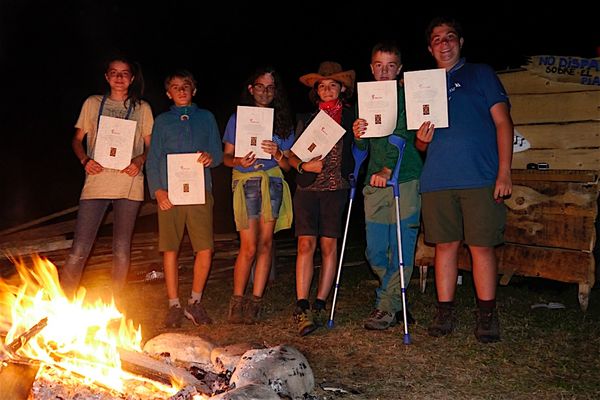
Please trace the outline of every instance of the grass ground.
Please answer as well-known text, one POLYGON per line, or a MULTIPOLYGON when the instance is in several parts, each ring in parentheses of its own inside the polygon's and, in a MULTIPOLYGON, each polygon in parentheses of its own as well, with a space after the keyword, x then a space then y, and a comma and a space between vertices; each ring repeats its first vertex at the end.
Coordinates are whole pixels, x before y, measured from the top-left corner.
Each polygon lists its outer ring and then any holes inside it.
MULTIPOLYGON (((307 337, 299 337, 291 320, 295 299, 294 256, 288 252, 277 259, 276 278, 267 288, 262 322, 252 326, 227 324, 226 319, 228 303, 232 290, 231 279, 210 280, 202 301, 215 321, 212 325, 195 327, 187 320, 179 331, 205 337, 220 345, 249 341, 272 346, 285 343, 293 345, 305 354, 313 370, 317 387, 314 394, 321 399, 532 399, 600 399, 600 290, 592 290, 588 311, 583 314, 577 301, 577 286, 533 278, 514 277, 508 286, 499 286, 498 303, 502 334, 502 342, 486 345, 478 343, 473 335, 474 321, 474 292, 470 273, 464 273, 463 284, 458 287, 457 299, 459 326, 449 337, 435 338, 427 336, 426 328, 434 313, 435 291, 432 271, 429 275, 425 294, 418 291, 418 275, 416 270, 409 288, 409 303, 417 324, 410 329, 412 345, 402 344, 403 328, 401 324, 385 331, 368 331, 362 328, 362 320, 370 313, 378 283, 366 264, 362 262, 362 248, 360 242, 350 246, 345 259, 354 265, 343 269, 334 329, 321 328, 307 337), (558 302, 565 305, 565 309, 530 308, 534 303, 558 302), (343 388, 348 393, 340 394, 323 388, 343 388)), ((164 282, 130 284, 124 303, 127 315, 142 326, 144 339, 148 339, 164 331, 162 323, 166 310, 164 282)), ((191 270, 184 266, 180 275, 182 299, 190 292, 191 270)))

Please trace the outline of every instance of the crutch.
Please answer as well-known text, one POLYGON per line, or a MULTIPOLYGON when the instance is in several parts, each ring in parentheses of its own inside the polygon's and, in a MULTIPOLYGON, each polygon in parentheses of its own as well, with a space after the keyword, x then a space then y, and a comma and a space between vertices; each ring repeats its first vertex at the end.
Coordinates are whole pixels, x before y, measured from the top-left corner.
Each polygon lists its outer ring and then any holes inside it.
POLYGON ((389 143, 398 148, 399 152, 398 159, 392 175, 392 179, 387 181, 387 186, 392 186, 395 200, 396 212, 396 226, 397 236, 399 273, 400 277, 403 311, 404 333, 403 342, 406 346, 411 343, 410 336, 408 330, 407 312, 406 289, 404 278, 404 269, 401 234, 399 196, 399 188, 398 177, 401 163, 406 143, 404 139, 398 136, 391 135, 388 139, 389 143))
POLYGON ((352 207, 354 197, 355 197, 357 182, 359 171, 361 165, 367 156, 367 150, 360 150, 354 143, 352 146, 352 152, 355 164, 353 173, 350 174, 349 179, 350 187, 349 203, 347 215, 340 256, 335 285, 330 317, 327 323, 327 327, 331 329, 334 327, 334 315, 342 268, 346 242, 348 229, 352 207))

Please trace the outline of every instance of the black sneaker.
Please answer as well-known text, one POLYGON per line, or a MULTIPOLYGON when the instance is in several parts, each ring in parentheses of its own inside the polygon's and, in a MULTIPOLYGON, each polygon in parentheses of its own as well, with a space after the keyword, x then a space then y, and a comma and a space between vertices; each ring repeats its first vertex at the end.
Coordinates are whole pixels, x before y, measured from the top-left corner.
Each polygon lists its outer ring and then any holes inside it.
POLYGON ((491 309, 478 309, 476 312, 476 327, 474 333, 478 341, 482 343, 491 343, 500 341, 500 332, 499 321, 496 308, 491 309))
POLYGON ((211 318, 207 314, 204 308, 199 301, 197 301, 192 304, 188 304, 185 308, 184 313, 185 317, 189 319, 197 326, 201 324, 211 324, 212 322, 211 318))
POLYGON ((438 337, 445 336, 449 334, 455 329, 456 325, 456 319, 454 315, 454 306, 438 305, 437 308, 437 312, 435 317, 431 324, 428 328, 428 334, 431 336, 438 337))
MULTIPOLYGON (((410 312, 410 311, 407 310, 407 321, 408 325, 415 325, 416 323, 416 321, 410 312)), ((404 320, 403 311, 401 310, 397 312, 396 312, 395 316, 397 321, 400 322, 404 320)))
POLYGON ((183 317, 183 309, 179 306, 171 306, 168 311, 165 320, 165 328, 180 328, 183 317))

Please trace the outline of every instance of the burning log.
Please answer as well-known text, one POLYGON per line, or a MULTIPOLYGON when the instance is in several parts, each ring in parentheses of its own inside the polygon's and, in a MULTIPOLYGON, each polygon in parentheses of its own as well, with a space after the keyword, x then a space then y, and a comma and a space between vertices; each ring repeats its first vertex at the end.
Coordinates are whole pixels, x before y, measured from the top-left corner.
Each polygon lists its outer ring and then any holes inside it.
POLYGON ((123 370, 149 379, 167 384, 171 384, 174 380, 183 387, 193 387, 200 393, 211 394, 212 390, 203 382, 199 380, 186 370, 175 366, 169 365, 161 361, 152 358, 142 353, 121 349, 119 349, 119 353, 123 370))
POLYGON ((7 357, 14 358, 18 350, 22 347, 34 336, 47 326, 48 322, 48 318, 43 318, 43 319, 19 336, 14 340, 7 346, 5 348, 6 353, 0 354, 0 360, 3 360, 3 357, 7 357))
POLYGON ((16 363, 11 361, 4 364, 6 364, 0 371, 0 384, 1 392, 0 397, 4 399, 19 400, 27 400, 33 384, 40 365, 36 365, 16 363))

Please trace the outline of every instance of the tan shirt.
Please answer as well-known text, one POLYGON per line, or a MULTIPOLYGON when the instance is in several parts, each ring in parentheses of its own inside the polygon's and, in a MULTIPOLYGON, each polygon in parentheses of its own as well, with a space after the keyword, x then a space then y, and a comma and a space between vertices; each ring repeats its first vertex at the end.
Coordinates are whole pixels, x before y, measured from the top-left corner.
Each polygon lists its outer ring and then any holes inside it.
MULTIPOLYGON (((125 198, 131 200, 144 201, 144 177, 141 171, 137 176, 132 177, 117 170, 105 168, 100 174, 92 175, 87 174, 80 199, 116 199, 125 198)), ((87 98, 83 105, 75 127, 81 129, 86 134, 87 144, 87 155, 93 159, 99 112, 102 96, 94 95, 87 98)), ((132 159, 144 153, 144 137, 151 135, 154 120, 149 103, 143 102, 137 105, 131 113, 129 119, 137 122, 133 148, 132 159)), ((118 118, 125 118, 127 114, 127 109, 121 101, 115 101, 107 98, 103 108, 102 115, 118 118)))

